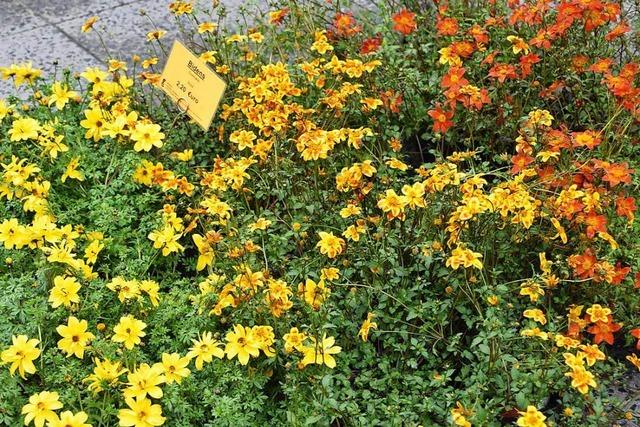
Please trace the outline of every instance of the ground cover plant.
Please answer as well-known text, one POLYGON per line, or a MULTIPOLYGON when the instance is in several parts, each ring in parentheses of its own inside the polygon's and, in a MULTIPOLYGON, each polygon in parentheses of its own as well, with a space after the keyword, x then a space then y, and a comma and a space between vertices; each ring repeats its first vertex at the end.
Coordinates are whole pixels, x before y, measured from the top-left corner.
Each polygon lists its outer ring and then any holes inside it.
MULTIPOLYGON (((205 133, 156 90, 163 60, 171 45, 159 21, 148 32, 149 57, 109 58, 107 66, 46 76, 26 62, 0 68, 24 97, 0 100, 0 260, 0 425, 70 426, 319 425, 598 426, 632 414, 621 414, 605 386, 640 369, 640 260, 635 216, 638 193, 638 99, 635 33, 618 3, 593 0, 551 2, 381 2, 365 9, 343 2, 278 2, 232 27, 225 25, 223 6, 176 1, 167 4, 182 31, 181 39, 227 80, 228 88, 212 128, 205 133)), ((81 31, 105 34, 98 17, 87 20, 81 31)))

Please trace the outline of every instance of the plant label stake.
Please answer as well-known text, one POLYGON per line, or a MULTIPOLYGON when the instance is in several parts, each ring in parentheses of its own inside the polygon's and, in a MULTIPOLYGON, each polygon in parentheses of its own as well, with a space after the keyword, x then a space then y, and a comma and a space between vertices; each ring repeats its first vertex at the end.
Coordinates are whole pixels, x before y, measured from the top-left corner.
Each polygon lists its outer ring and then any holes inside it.
POLYGON ((201 127, 206 131, 210 126, 226 87, 226 83, 219 75, 209 68, 207 64, 199 58, 180 42, 177 39, 174 43, 161 76, 160 87, 177 106, 180 111, 187 114, 201 127))

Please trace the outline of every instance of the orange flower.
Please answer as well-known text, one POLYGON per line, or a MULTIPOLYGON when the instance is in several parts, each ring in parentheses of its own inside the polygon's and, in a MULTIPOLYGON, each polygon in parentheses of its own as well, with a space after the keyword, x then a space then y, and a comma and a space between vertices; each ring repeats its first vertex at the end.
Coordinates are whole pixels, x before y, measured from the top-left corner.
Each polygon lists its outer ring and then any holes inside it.
POLYGON ((527 55, 521 56, 519 60, 520 64, 522 78, 529 76, 532 72, 533 65, 542 61, 538 55, 532 53, 527 55))
POLYGON ((604 58, 606 59, 601 59, 597 61, 588 68, 588 71, 596 72, 597 73, 603 73, 608 72, 612 64, 613 64, 613 60, 609 58, 604 58))
POLYGON ((636 349, 639 350, 640 350, 640 328, 635 328, 630 331, 630 333, 634 338, 638 339, 637 343, 636 344, 636 349))
POLYGON ((622 163, 609 165, 605 170, 605 174, 602 179, 604 181, 609 183, 610 187, 614 187, 618 184, 622 183, 629 184, 631 183, 631 174, 634 173, 634 170, 628 168, 628 162, 622 163))
POLYGON ((466 41, 461 41, 459 42, 455 42, 450 45, 451 52, 456 55, 462 58, 468 58, 474 53, 475 47, 473 43, 466 41))
POLYGON ((608 317, 608 322, 599 321, 587 329, 587 333, 588 332, 594 335, 594 343, 597 344, 601 343, 603 341, 609 344, 609 345, 613 345, 614 341, 614 333, 620 330, 622 326, 613 322, 613 318, 611 314, 608 317))
POLYGON ((437 133, 446 133, 449 128, 453 125, 453 121, 451 120, 453 117, 453 111, 449 111, 443 110, 440 106, 436 106, 436 108, 428 111, 428 115, 434 120, 433 131, 437 133))
POLYGON ((471 35, 474 39, 477 44, 481 44, 485 45, 489 43, 489 36, 486 30, 481 27, 477 24, 474 24, 467 32, 467 34, 471 35))
POLYGON ((444 18, 438 17, 436 24, 437 34, 443 36, 451 36, 455 35, 458 31, 459 27, 458 22, 455 18, 450 18, 446 17, 444 18))
POLYGON ((334 19, 333 24, 335 28, 335 34, 342 37, 350 37, 360 32, 362 28, 361 26, 357 25, 356 21, 351 13, 337 13, 334 19))
POLYGON ((583 279, 590 278, 594 276, 595 272, 595 268, 597 260, 593 251, 591 248, 587 248, 583 254, 579 255, 574 255, 570 256, 568 260, 569 266, 573 269, 574 273, 578 278, 583 279))
POLYGON ((284 8, 275 11, 269 12, 269 23, 273 25, 278 25, 282 23, 284 19, 289 13, 289 8, 284 8))
POLYGON ((604 215, 598 215, 592 211, 586 216, 582 215, 580 217, 584 222, 586 226, 586 234, 588 238, 593 238, 596 234, 598 232, 606 233, 607 232, 606 228, 607 220, 604 215))
POLYGON ((601 143, 602 139, 599 133, 592 130, 588 130, 583 132, 573 132, 572 134, 574 147, 585 147, 591 150, 597 146, 601 143))
POLYGON ((615 266, 614 271, 614 273, 612 279, 610 283, 613 285, 618 285, 622 283, 628 274, 631 270, 631 268, 627 266, 628 267, 622 267, 622 265, 620 261, 618 261, 615 266))
POLYGON ((376 37, 365 39, 362 44, 360 48, 360 53, 364 55, 365 54, 373 53, 377 51, 380 47, 382 42, 382 38, 379 33, 376 37))
POLYGON ((393 15, 392 20, 394 24, 392 29, 404 35, 409 35, 417 29, 417 25, 415 19, 415 13, 411 12, 405 9, 393 15))
POLYGON ((527 168, 527 166, 531 164, 535 159, 531 156, 523 152, 521 152, 511 158, 511 161, 513 165, 511 171, 512 174, 516 174, 527 168))
POLYGON ((634 197, 627 197, 619 196, 616 200, 616 211, 617 215, 621 216, 625 216, 629 222, 633 222, 634 218, 634 213, 637 209, 634 197))
POLYGON ((504 83, 505 79, 514 79, 517 77, 516 70, 514 66, 510 64, 502 64, 500 63, 493 66, 489 71, 489 76, 497 79, 500 83, 504 83))
POLYGON ((396 92, 392 90, 388 90, 381 93, 380 97, 383 102, 384 106, 392 112, 395 113, 400 113, 400 107, 403 102, 403 97, 400 92, 396 92))
POLYGON ((448 71, 446 75, 444 75, 441 81, 441 87, 445 89, 450 88, 457 88, 468 84, 468 80, 464 79, 463 76, 465 73, 465 69, 462 67, 451 67, 448 71))

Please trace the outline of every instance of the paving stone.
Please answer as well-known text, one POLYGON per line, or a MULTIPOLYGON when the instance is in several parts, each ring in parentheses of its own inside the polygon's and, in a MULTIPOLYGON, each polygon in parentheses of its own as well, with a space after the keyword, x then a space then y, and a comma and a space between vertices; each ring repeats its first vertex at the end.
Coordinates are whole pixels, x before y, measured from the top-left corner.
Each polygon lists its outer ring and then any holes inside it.
MULTIPOLYGON (((17 1, 51 23, 56 24, 71 19, 98 14, 103 11, 108 10, 121 5, 127 3, 127 0, 60 0, 56 1, 48 0, 17 0, 17 1)), ((16 0, 10 0, 11 3, 16 2, 16 0)))
POLYGON ((0 45, 9 45, 18 41, 19 38, 14 39, 10 37, 19 33, 47 25, 47 22, 41 18, 17 1, 7 0, 0 0, 0 37, 3 41, 0 45))
MULTIPOLYGON (((0 51, 0 67, 27 61, 32 61, 34 67, 43 69, 46 75, 51 75, 56 68, 55 62, 57 61, 58 76, 62 68, 69 67, 75 70, 81 70, 88 66, 94 66, 99 64, 98 60, 88 52, 76 44, 64 34, 53 27, 44 27, 34 29, 20 33, 19 39, 14 42, 6 43, 0 51)), ((0 81, 0 97, 5 97, 10 93, 14 93, 12 81, 0 81)))
MULTIPOLYGON (((155 0, 140 0, 102 11, 97 15, 101 18, 96 25, 96 29, 100 32, 81 33, 80 29, 83 23, 89 15, 64 21, 58 24, 60 28, 76 40, 87 49, 96 53, 100 58, 111 57, 118 57, 122 59, 129 59, 134 53, 145 57, 157 44, 152 45, 146 42, 146 33, 159 28, 168 32, 163 38, 168 50, 177 33, 177 26, 175 17, 169 12, 168 7, 169 2, 159 2, 155 0)), ((209 2, 201 1, 208 8, 209 2)))

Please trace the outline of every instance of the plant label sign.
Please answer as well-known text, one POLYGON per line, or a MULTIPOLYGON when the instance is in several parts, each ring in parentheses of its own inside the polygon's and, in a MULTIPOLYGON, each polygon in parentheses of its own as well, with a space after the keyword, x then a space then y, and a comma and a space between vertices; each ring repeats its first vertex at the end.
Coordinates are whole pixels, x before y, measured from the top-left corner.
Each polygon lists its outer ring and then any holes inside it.
POLYGON ((168 95, 181 111, 185 112, 199 125, 206 131, 210 126, 226 87, 226 83, 220 76, 210 69, 206 63, 194 54, 177 39, 173 46, 161 76, 160 87, 168 95))

